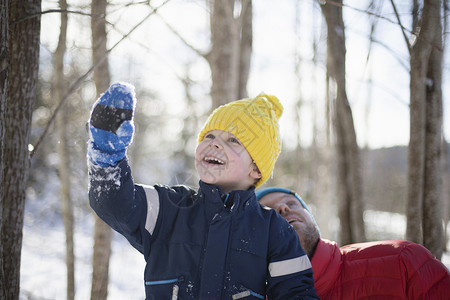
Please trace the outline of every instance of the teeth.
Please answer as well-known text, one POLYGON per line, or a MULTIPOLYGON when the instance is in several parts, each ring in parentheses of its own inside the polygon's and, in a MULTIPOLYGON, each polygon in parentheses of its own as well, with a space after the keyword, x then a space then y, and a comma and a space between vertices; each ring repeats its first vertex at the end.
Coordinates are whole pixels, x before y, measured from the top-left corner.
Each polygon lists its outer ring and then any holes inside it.
POLYGON ((204 160, 209 163, 219 164, 223 165, 224 163, 225 162, 221 160, 213 157, 205 157, 204 160))

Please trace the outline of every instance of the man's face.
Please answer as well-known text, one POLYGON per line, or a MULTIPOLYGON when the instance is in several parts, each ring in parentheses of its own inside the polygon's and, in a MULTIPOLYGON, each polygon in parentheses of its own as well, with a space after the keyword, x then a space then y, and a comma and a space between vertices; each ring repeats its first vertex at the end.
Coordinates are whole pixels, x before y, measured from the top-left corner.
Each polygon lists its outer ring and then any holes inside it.
POLYGON ((316 245, 319 238, 319 233, 315 225, 309 212, 305 209, 294 195, 278 192, 270 193, 261 198, 259 202, 264 205, 269 207, 275 210, 283 216, 296 231, 299 237, 302 247, 305 251, 310 259, 311 259, 316 245))

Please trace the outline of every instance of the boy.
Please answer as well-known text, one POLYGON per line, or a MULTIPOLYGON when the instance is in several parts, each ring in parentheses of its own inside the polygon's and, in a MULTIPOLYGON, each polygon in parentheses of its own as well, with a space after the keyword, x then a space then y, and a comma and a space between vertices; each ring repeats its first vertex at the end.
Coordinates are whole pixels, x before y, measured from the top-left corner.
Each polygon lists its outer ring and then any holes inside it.
POLYGON ((254 189, 265 182, 271 174, 281 146, 278 128, 278 121, 283 109, 276 97, 265 95, 233 102, 218 108, 210 115, 199 135, 195 165, 200 178, 200 186, 197 191, 185 186, 172 186, 156 185, 152 187, 134 184, 125 154, 134 134, 133 115, 136 101, 133 88, 130 84, 119 83, 111 86, 94 105, 90 120, 90 138, 88 146, 90 189, 89 196, 91 206, 98 215, 115 230, 125 236, 132 245, 144 255, 146 261, 145 282, 146 299, 264 299, 266 294, 269 299, 318 299, 314 288, 311 265, 300 244, 295 232, 284 219, 272 210, 263 209, 256 199, 254 189))

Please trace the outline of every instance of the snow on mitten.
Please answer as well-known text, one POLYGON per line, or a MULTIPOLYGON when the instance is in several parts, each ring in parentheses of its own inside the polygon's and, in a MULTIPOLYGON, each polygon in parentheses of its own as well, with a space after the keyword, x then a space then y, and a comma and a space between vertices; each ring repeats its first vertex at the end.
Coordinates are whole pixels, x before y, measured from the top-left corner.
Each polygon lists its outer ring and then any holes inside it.
POLYGON ((91 112, 89 123, 90 138, 88 144, 88 149, 87 153, 92 162, 103 167, 114 166, 124 158, 127 148, 132 141, 134 133, 134 126, 133 117, 136 100, 134 88, 131 84, 125 83, 116 83, 111 85, 108 89, 95 103, 91 112))

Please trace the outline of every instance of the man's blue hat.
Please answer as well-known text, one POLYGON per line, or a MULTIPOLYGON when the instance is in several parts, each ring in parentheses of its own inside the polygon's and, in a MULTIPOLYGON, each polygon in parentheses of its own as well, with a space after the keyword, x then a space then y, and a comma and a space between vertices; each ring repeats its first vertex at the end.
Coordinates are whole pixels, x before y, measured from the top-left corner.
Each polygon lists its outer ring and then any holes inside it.
POLYGON ((311 217, 314 224, 318 231, 320 237, 320 230, 316 222, 314 217, 308 208, 306 204, 299 195, 295 192, 291 190, 285 188, 275 187, 268 187, 259 190, 255 192, 257 200, 260 201, 261 198, 268 194, 272 193, 279 192, 292 195, 297 199, 305 210, 307 210, 311 217))

